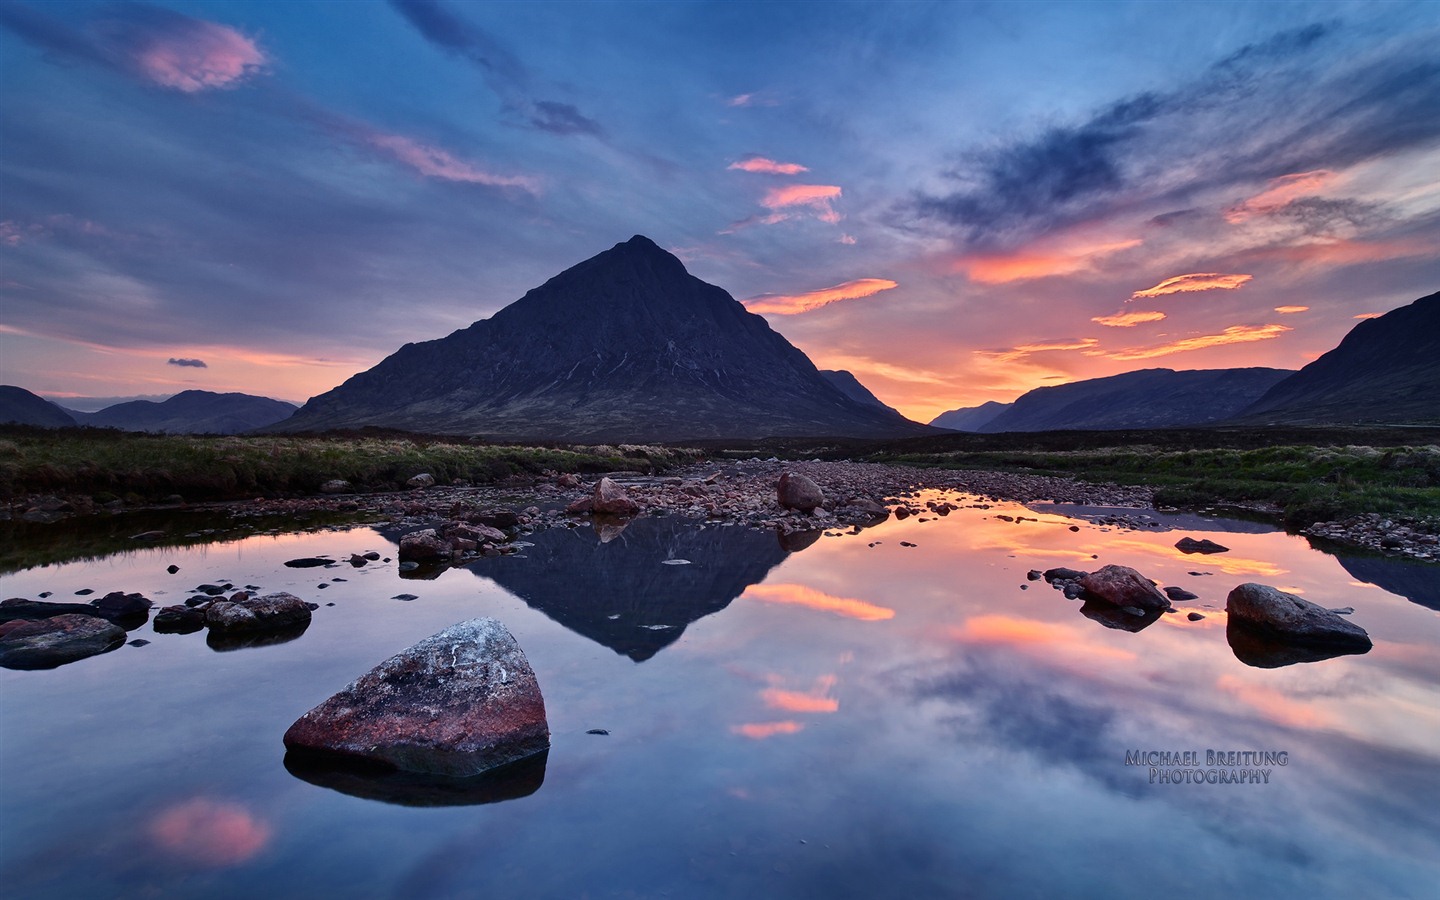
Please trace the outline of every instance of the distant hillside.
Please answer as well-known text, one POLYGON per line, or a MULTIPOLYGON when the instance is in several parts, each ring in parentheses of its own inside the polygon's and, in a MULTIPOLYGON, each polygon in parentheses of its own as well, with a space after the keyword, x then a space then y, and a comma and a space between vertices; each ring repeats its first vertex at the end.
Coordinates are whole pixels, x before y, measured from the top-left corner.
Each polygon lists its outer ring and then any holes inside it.
POLYGON ((0 423, 29 425, 49 428, 72 427, 77 424, 76 420, 59 406, 20 387, 8 385, 0 385, 0 423))
POLYGON ((850 372, 846 370, 819 370, 819 374, 848 397, 859 402, 886 410, 899 415, 898 411, 882 402, 871 392, 850 372))
POLYGON ((117 404, 93 413, 73 413, 76 420, 85 425, 116 428, 127 431, 159 432, 177 434, 233 434, 273 425, 291 416, 298 409, 295 405, 281 401, 240 393, 219 393, 190 389, 162 402, 134 401, 117 404))
POLYGON ((1440 424, 1440 291, 1379 317, 1358 323, 1335 348, 1277 384, 1236 418, 1248 424, 1330 424, 1349 423, 1440 424))
POLYGON ((1164 368, 1139 370, 1118 375, 1035 389, 1019 397, 1012 406, 977 430, 987 433, 1063 430, 1102 430, 1159 428, 1202 425, 1230 419, 1291 373, 1287 370, 1256 368, 1176 371, 1164 368))
POLYGON ((885 408, 854 400, 822 377, 808 357, 722 289, 690 275, 680 260, 639 234, 560 273, 490 317, 440 339, 403 346, 373 368, 308 401, 294 417, 272 430, 291 432, 377 426, 432 433, 464 434, 511 440, 560 440, 576 442, 631 442, 807 436, 895 437, 928 433, 927 428, 885 408))
POLYGON ((1010 409, 1013 404, 988 401, 976 407, 960 408, 942 413, 929 423, 932 427, 936 427, 965 432, 977 432, 1002 413, 1010 409))

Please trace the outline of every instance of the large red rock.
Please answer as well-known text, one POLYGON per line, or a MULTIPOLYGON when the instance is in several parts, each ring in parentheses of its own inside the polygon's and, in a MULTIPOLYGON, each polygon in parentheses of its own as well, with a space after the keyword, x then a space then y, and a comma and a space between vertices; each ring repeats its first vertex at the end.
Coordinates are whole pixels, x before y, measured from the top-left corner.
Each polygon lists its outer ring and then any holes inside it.
POLYGON ((12 669, 49 669, 118 648, 124 642, 126 634, 122 628, 103 619, 89 615, 63 614, 36 621, 27 621, 12 627, 0 639, 0 666, 12 669))
POLYGON ((780 505, 785 508, 808 512, 822 506, 824 502, 824 496, 819 486, 812 480, 804 475, 787 471, 781 474, 777 486, 777 498, 780 505))
POLYGON ((451 558, 452 548, 449 542, 440 536, 434 528, 421 530, 404 535, 399 541, 398 556, 401 561, 431 562, 451 558))
POLYGON ((1150 581, 1133 568, 1115 565, 1108 565, 1079 579, 1079 583, 1085 594, 1092 599, 1098 599, 1119 607, 1133 607, 1146 612, 1166 610, 1170 605, 1168 598, 1150 581))
POLYGON ((302 628, 311 621, 311 610, 301 599, 287 592, 277 592, 259 597, 216 601, 208 606, 205 613, 206 623, 213 633, 237 633, 302 628))
POLYGON ((620 485, 607 477, 602 477, 596 485, 592 497, 592 511, 596 513, 623 516, 632 516, 640 511, 640 505, 629 497, 620 485))
POLYGON ((336 754, 383 763, 402 770, 466 777, 543 752, 550 744, 544 701, 533 671, 514 638, 498 620, 481 617, 454 625, 385 661, 297 720, 283 737, 289 750, 336 754))

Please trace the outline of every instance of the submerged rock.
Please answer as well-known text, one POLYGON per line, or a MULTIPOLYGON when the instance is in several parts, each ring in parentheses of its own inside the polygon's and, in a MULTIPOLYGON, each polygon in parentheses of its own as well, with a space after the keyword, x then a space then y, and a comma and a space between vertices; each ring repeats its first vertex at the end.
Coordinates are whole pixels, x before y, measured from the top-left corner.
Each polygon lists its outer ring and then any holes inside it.
POLYGON ((1343 652, 1366 652, 1373 646, 1367 632, 1361 627, 1343 618, 1330 610, 1296 596, 1263 584, 1247 583, 1234 588, 1228 596, 1226 610, 1232 623, 1236 623, 1277 641, 1305 646, 1337 649, 1343 652))
POLYGON ((1210 554, 1228 552, 1229 548, 1207 539, 1198 540, 1186 536, 1175 544, 1176 548, 1187 554, 1210 554))
POLYGON ((388 659, 297 720, 285 734, 284 743, 288 750, 335 754, 378 762, 403 770, 466 777, 542 752, 550 746, 544 702, 533 671, 514 638, 497 619, 481 618, 458 623, 388 659))
POLYGON ((24 622, 9 629, 0 639, 0 666, 11 669, 49 669, 116 649, 124 643, 126 634, 122 628, 101 618, 90 615, 64 614, 41 620, 24 622))
POLYGON ((206 623, 213 633, 242 633, 287 630, 298 628, 303 631, 311 619, 311 611, 308 605, 297 597, 286 592, 279 592, 258 597, 213 602, 205 610, 206 623))
POLYGON ((205 625, 206 617, 204 611, 184 605, 175 605, 162 608, 155 616, 151 627, 157 633, 169 633, 186 634, 201 630, 205 625))
POLYGON ((809 513, 824 504, 824 495, 819 486, 807 476, 787 471, 780 475, 777 485, 777 498, 780 506, 809 513))
POLYGON ((1126 566, 1108 565, 1078 580, 1087 597, 1104 601, 1118 607, 1132 607, 1146 612, 1166 610, 1171 602, 1154 584, 1134 569, 1126 566))

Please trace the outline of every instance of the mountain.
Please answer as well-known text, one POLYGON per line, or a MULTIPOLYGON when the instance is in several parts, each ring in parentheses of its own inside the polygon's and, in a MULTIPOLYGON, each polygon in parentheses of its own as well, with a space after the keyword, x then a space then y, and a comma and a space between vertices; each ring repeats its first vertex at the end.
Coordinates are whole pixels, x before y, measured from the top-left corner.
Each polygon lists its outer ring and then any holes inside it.
POLYGON ((77 422, 71 415, 59 406, 20 387, 8 385, 0 385, 0 423, 7 424, 11 423, 52 428, 76 426, 77 422))
POLYGON ((1240 421, 1252 423, 1314 424, 1339 423, 1440 424, 1440 291, 1376 318, 1359 322, 1337 346, 1272 388, 1240 415, 1240 421))
POLYGON ((190 389, 161 402, 139 400, 117 404, 93 413, 72 413, 80 423, 96 427, 110 427, 128 431, 159 432, 177 434, 235 434, 271 425, 286 419, 298 408, 291 403, 240 393, 219 393, 190 389))
POLYGON ((434 433, 462 433, 509 440, 541 439, 583 442, 652 441, 779 436, 901 436, 925 433, 928 429, 897 414, 851 399, 824 379, 809 358, 723 290, 689 275, 681 261, 641 235, 564 271, 492 316, 443 338, 404 346, 374 367, 306 403, 294 417, 272 430, 291 432, 374 426, 434 433))
POLYGON ((957 431, 970 432, 981 431, 983 427, 1002 413, 1010 409, 1013 404, 988 401, 977 407, 960 408, 942 413, 928 423, 933 427, 943 428, 957 431))
POLYGON ((1062 430, 1103 430, 1204 425, 1232 418, 1292 372, 1284 369, 1252 368, 1178 371, 1160 368, 1134 371, 1118 375, 1035 389, 1019 397, 1010 407, 977 430, 987 433, 1062 430))
POLYGON ((871 392, 850 372, 846 370, 819 370, 819 374, 833 386, 852 399, 858 402, 892 412, 899 415, 898 411, 885 404, 871 392))

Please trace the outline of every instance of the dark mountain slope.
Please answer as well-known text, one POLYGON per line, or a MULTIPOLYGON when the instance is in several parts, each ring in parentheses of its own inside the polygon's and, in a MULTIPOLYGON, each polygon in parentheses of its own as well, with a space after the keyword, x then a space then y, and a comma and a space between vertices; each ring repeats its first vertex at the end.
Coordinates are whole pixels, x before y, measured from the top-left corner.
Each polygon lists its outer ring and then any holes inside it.
POLYGON ((1246 423, 1321 424, 1355 423, 1440 424, 1440 291, 1379 317, 1358 323, 1338 346, 1278 384, 1240 414, 1238 420, 1246 423))
POLYGON ((807 357, 723 290, 689 275, 680 261, 645 237, 637 236, 559 274, 492 316, 441 339, 405 346, 368 371, 313 399, 275 431, 305 431, 373 425, 425 432, 474 434, 492 438, 585 441, 653 441, 793 435, 896 436, 925 433, 926 427, 890 412, 852 400, 825 380, 807 357))
POLYGON ((819 374, 848 397, 858 402, 893 412, 899 415, 898 411, 884 403, 867 388, 849 370, 819 370, 819 374))
POLYGON ((297 408, 286 402, 240 393, 219 393, 190 389, 162 402, 144 401, 131 401, 114 405, 93 413, 73 413, 82 424, 98 427, 110 427, 128 431, 159 432, 177 434, 234 434, 269 426, 288 418, 297 408))
POLYGON ((72 427, 77 424, 76 420, 62 408, 27 390, 16 386, 0 385, 0 423, 10 423, 51 428, 72 427))
POLYGON ((988 401, 979 406, 952 410, 942 413, 928 423, 934 427, 966 432, 978 432, 1002 413, 1010 409, 1013 404, 988 401))
POLYGON ((1175 371, 1161 368, 1140 370, 1117 375, 1032 390, 1016 400, 1011 407, 977 430, 986 433, 1048 431, 1053 430, 1101 430, 1178 427, 1208 424, 1231 418, 1292 372, 1285 370, 1262 368, 1175 371))

